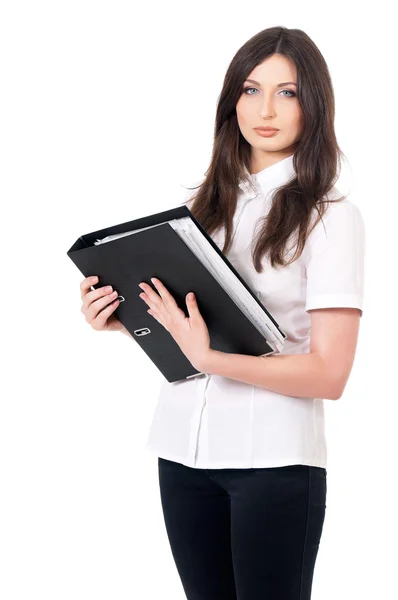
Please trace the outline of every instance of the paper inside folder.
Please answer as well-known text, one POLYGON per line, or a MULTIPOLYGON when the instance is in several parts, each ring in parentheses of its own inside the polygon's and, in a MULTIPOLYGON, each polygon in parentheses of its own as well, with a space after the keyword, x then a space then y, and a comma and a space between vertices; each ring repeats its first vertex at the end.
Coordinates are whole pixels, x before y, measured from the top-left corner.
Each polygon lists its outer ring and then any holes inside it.
POLYGON ((101 239, 97 239, 94 243, 94 245, 98 245, 104 243, 133 234, 137 233, 141 231, 159 226, 164 224, 165 223, 160 223, 155 225, 138 229, 136 230, 120 233, 107 236, 106 237, 101 239))

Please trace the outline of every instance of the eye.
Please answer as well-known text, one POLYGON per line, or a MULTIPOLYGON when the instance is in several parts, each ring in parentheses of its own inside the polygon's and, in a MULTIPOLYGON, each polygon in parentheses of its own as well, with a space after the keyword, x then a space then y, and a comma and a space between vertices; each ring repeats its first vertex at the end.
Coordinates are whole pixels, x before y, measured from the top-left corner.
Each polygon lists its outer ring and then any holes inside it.
MULTIPOLYGON (((256 88, 250 87, 246 87, 245 89, 244 87, 244 92, 246 93, 248 89, 249 90, 256 90, 256 88)), ((247 94, 245 95, 254 95, 252 94, 247 94)))
MULTIPOLYGON (((279 93, 286 92, 287 92, 292 95, 289 96, 284 96, 288 98, 296 96, 296 95, 292 90, 286 89, 285 90, 281 90, 281 92, 279 93)), ((248 94, 247 91, 248 90, 256 90, 257 92, 257 88, 251 87, 245 87, 244 90, 245 95, 254 95, 256 94, 248 94)))
POLYGON ((285 90, 281 90, 281 94, 283 92, 288 92, 288 93, 292 95, 290 96, 286 96, 289 97, 294 97, 296 95, 293 91, 286 89, 285 90))

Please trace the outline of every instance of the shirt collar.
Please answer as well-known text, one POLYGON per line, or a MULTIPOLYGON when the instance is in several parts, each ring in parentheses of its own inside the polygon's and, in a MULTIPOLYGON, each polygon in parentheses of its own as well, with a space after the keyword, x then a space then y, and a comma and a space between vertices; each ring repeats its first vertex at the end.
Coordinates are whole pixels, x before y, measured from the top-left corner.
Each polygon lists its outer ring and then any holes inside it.
POLYGON ((257 183, 259 184, 264 194, 270 190, 286 183, 295 176, 295 171, 293 165, 293 155, 291 155, 266 168, 255 174, 250 174, 246 167, 244 169, 245 174, 249 177, 249 183, 242 180, 239 183, 239 187, 244 193, 248 193, 255 188, 257 183))

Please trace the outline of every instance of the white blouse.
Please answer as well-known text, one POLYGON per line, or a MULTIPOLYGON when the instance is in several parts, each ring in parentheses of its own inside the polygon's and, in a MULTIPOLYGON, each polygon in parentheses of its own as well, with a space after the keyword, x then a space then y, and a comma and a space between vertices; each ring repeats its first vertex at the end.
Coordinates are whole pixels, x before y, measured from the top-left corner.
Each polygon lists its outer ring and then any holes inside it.
MULTIPOLYGON (((193 378, 171 383, 166 380, 162 383, 156 408, 145 448, 160 457, 198 468, 246 468, 275 467, 294 464, 327 467, 327 451, 325 433, 323 399, 288 396, 222 376, 204 374, 193 378)), ((226 256, 276 320, 287 336, 282 354, 300 354, 310 352, 311 309, 333 307, 354 307, 363 310, 365 238, 364 222, 358 207, 348 199, 329 204, 325 214, 307 238, 302 255, 289 266, 272 268, 267 258, 263 258, 264 271, 258 274, 252 262, 251 249, 257 223, 269 212, 275 188, 288 181, 294 174, 293 154, 256 174, 249 175, 252 185, 240 182, 237 205, 233 221, 234 233, 232 247, 226 256)), ((225 229, 221 227, 210 236, 221 249, 224 243, 225 229)), ((327 196, 330 200, 341 196, 335 186, 327 196)), ((288 259, 294 254, 295 246, 287 244, 288 259)), ((186 201, 198 190, 189 190, 185 197, 186 201)))

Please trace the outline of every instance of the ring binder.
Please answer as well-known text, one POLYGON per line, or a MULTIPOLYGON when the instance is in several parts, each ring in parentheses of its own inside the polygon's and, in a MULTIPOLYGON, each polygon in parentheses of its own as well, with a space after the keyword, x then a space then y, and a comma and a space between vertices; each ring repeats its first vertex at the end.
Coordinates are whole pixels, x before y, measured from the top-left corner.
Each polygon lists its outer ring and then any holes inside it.
POLYGON ((80 236, 66 253, 85 277, 97 274, 99 281, 93 288, 111 285, 119 292, 120 303, 114 313, 155 365, 169 382, 179 381, 201 374, 190 363, 168 331, 148 313, 137 293, 138 284, 155 276, 162 281, 188 317, 185 298, 189 290, 195 293, 198 306, 209 330, 211 348, 218 351, 259 356, 267 356, 281 351, 286 335, 255 293, 249 286, 192 214, 187 205, 171 209, 80 236), (140 331, 144 331, 146 335, 136 335, 140 331))

